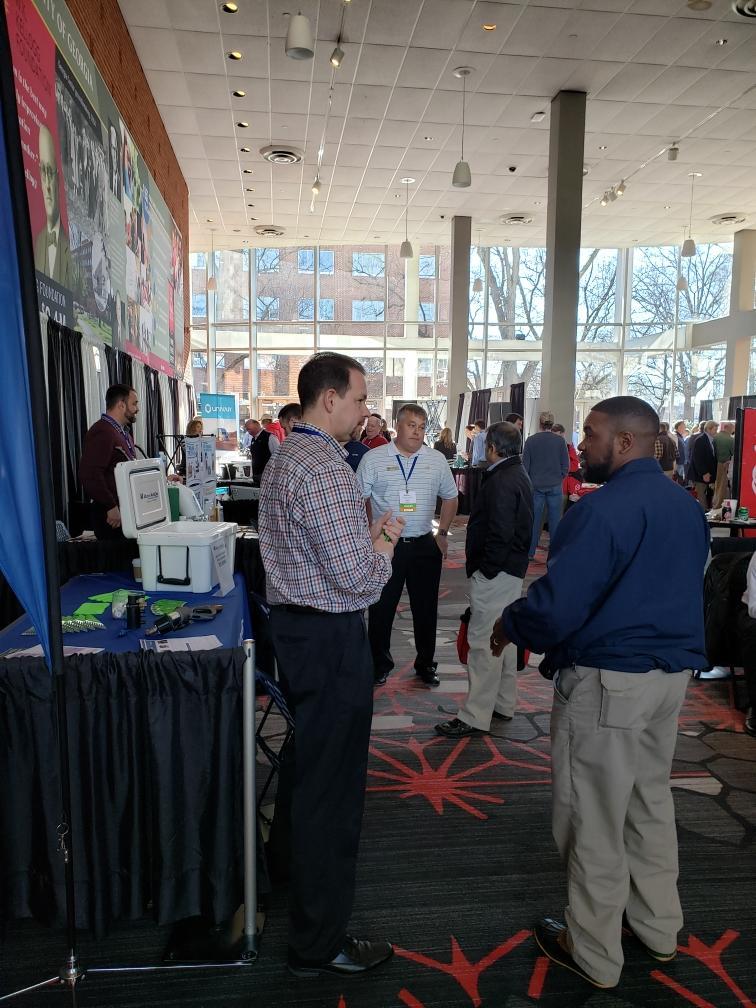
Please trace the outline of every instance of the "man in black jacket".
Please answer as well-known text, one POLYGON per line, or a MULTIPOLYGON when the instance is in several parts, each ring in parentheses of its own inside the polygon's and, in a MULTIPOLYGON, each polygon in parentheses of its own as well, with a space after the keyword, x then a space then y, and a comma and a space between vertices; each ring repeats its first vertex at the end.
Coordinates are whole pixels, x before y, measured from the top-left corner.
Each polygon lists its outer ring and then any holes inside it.
POLYGON ((533 523, 533 489, 528 475, 521 464, 521 433, 513 423, 501 422, 491 426, 486 433, 486 458, 490 466, 482 476, 482 486, 468 523, 466 543, 466 568, 470 581, 471 616, 468 628, 469 657, 468 664, 469 693, 456 718, 436 725, 436 733, 455 738, 489 731, 492 719, 512 720, 516 704, 517 648, 513 645, 507 647, 500 658, 492 657, 489 646, 490 630, 502 608, 521 597, 524 576, 528 567, 528 555, 533 523))
POLYGON ((694 483, 697 497, 705 511, 709 506, 709 493, 714 485, 717 469, 717 462, 713 439, 718 429, 718 423, 714 421, 708 421, 704 426, 703 431, 696 439, 693 445, 690 468, 690 479, 694 483))

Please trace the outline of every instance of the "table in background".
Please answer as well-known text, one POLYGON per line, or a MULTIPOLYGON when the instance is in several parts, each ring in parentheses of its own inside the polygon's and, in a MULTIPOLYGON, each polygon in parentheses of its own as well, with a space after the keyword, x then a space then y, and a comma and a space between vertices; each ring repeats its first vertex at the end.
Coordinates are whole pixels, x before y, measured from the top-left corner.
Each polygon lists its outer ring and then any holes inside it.
MULTIPOLYGON (((219 921, 231 916, 242 899, 242 669, 245 655, 238 645, 250 628, 244 580, 236 574, 234 591, 223 599, 187 593, 150 593, 150 599, 180 597, 189 604, 212 601, 224 604, 223 616, 178 632, 176 636, 217 633, 225 646, 213 651, 166 653, 134 650, 145 629, 119 636, 109 612, 100 617, 107 630, 64 635, 64 644, 109 648, 98 654, 73 655, 65 659, 72 784, 72 823, 78 926, 102 934, 115 919, 142 917, 151 912, 160 924, 202 914, 219 921)), ((0 919, 32 916, 41 921, 62 921, 64 905, 62 860, 55 850, 60 809, 54 685, 42 658, 19 658, 0 662, 0 919)), ((89 596, 136 584, 129 577, 107 574, 74 579, 62 588, 63 611, 72 610, 89 596)), ((29 621, 26 615, 0 635, 0 648, 34 645, 36 638, 19 636, 29 621)))
POLYGON ((734 520, 725 521, 719 520, 711 520, 707 518, 707 522, 710 528, 727 528, 730 532, 730 537, 734 538, 737 537, 744 538, 744 531, 751 531, 756 532, 756 518, 747 522, 734 520))
POLYGON ((459 493, 458 504, 458 514, 463 515, 471 514, 478 494, 480 490, 484 468, 466 466, 464 467, 450 467, 453 476, 459 493))

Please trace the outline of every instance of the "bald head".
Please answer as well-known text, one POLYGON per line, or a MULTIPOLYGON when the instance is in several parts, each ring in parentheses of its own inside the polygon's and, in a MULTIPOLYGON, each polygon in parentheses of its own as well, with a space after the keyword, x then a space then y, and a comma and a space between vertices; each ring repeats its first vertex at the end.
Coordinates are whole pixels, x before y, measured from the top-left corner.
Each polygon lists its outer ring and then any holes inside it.
POLYGON ((660 428, 658 415, 649 404, 634 396, 618 396, 601 401, 589 412, 584 425, 584 437, 578 449, 585 455, 588 482, 604 483, 614 472, 629 462, 654 456, 654 444, 660 428))

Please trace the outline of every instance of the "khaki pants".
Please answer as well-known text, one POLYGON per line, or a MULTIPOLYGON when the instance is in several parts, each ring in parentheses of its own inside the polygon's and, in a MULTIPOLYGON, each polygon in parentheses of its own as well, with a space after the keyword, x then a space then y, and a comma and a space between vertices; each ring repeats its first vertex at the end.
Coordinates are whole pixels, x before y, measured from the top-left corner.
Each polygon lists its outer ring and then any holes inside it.
POLYGON ((728 495, 729 482, 728 479, 729 461, 727 462, 718 462, 712 507, 715 508, 720 507, 723 501, 728 495))
POLYGON ((601 984, 616 985, 622 969, 621 918, 624 909, 635 934, 652 949, 665 953, 674 951, 683 919, 677 889, 678 863, 676 827, 669 778, 676 741, 678 717, 690 676, 688 672, 668 674, 656 669, 641 675, 579 666, 561 669, 557 675, 551 721, 553 792, 553 834, 568 869, 568 904, 565 913, 572 953, 577 963, 601 984))
POLYGON ((694 483, 697 499, 706 512, 709 508, 709 503, 708 491, 712 483, 696 482, 694 483))
POLYGON ((467 698, 458 713, 458 718, 467 724, 485 731, 489 730, 494 709, 503 715, 513 716, 516 705, 517 677, 517 647, 512 643, 505 648, 500 659, 490 653, 490 638, 494 623, 509 604, 521 597, 523 580, 502 572, 489 581, 478 571, 473 574, 469 584, 471 613, 468 631, 469 654, 467 667, 469 687, 467 698))

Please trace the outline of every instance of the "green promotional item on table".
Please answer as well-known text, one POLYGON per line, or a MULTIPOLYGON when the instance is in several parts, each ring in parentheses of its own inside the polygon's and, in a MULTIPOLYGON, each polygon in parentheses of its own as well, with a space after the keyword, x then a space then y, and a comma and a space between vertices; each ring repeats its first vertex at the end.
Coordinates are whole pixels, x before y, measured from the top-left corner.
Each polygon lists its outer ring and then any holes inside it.
POLYGON ((168 486, 168 499, 170 511, 170 519, 172 523, 180 520, 180 501, 179 496, 180 492, 177 486, 168 486))
POLYGON ((93 602, 89 601, 81 604, 75 611, 73 615, 76 617, 88 617, 101 615, 108 609, 108 602, 100 601, 93 602))
POLYGON ((112 592, 89 596, 89 600, 94 602, 98 602, 111 603, 113 596, 114 592, 112 592))
POLYGON ((163 615, 175 611, 180 607, 185 604, 184 601, 172 599, 159 599, 150 606, 150 610, 153 615, 163 615))

